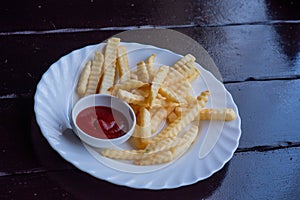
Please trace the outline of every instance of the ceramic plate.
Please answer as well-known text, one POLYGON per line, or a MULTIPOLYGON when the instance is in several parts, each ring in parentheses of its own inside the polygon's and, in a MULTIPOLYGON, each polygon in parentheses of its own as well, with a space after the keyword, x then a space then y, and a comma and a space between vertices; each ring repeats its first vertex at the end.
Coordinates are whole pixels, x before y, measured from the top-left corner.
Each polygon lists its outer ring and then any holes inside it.
MULTIPOLYGON (((196 141, 187 152, 175 161, 165 165, 147 166, 136 166, 129 162, 113 160, 102 157, 98 152, 99 150, 88 146, 82 143, 70 129, 70 113, 74 104, 78 99, 75 89, 79 74, 86 61, 92 58, 95 51, 102 49, 105 44, 101 43, 102 44, 89 46, 74 51, 63 57, 53 64, 43 76, 37 87, 34 107, 37 121, 43 135, 54 149, 66 160, 81 170, 88 173, 97 178, 116 184, 135 188, 156 189, 176 188, 182 186, 191 184, 209 177, 224 166, 232 157, 234 152, 238 146, 241 133, 241 121, 238 113, 238 109, 232 97, 222 84, 209 72, 196 63, 202 74, 193 83, 193 93, 198 94, 202 91, 209 89, 211 93, 210 100, 206 106, 210 108, 221 108, 226 107, 233 108, 237 115, 237 119, 229 122, 213 121, 205 121, 201 122, 201 129, 196 141), (207 135, 208 138, 211 134, 216 134, 220 131, 220 136, 210 152, 203 158, 199 158, 199 152, 207 135)), ((182 57, 182 56, 165 49, 158 48, 153 46, 134 43, 121 43, 127 48, 130 66, 134 67, 137 62, 144 60, 154 52, 157 56, 155 61, 157 66, 164 64, 171 66, 182 57)), ((122 148, 129 148, 126 143, 122 148)))

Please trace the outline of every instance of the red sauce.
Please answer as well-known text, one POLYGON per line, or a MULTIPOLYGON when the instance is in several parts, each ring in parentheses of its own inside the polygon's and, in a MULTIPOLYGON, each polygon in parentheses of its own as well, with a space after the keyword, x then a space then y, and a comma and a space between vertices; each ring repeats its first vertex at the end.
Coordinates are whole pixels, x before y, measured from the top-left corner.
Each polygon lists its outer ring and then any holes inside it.
POLYGON ((101 106, 95 106, 93 107, 89 107, 81 111, 78 115, 76 119, 76 123, 80 129, 89 135, 97 138, 106 139, 111 139, 119 137, 125 134, 128 130, 128 124, 124 115, 118 111, 109 107, 101 106))

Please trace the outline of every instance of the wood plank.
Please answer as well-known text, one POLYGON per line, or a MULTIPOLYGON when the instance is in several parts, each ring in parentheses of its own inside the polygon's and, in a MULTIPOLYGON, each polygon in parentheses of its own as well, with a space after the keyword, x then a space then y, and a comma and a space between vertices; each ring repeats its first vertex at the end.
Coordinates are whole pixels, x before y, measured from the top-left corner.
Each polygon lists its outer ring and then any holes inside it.
POLYGON ((5 19, 0 21, 0 31, 39 30, 46 30, 70 28, 74 29, 79 28, 97 28, 114 27, 127 26, 156 25, 190 24, 193 14, 191 11, 193 6, 191 0, 184 2, 180 1, 164 2, 159 2, 153 3, 149 1, 144 1, 142 2, 138 0, 122 2, 113 0, 111 1, 73 1, 55 2, 51 1, 33 2, 18 2, 18 6, 11 2, 7 2, 2 6, 1 19, 5 19))
POLYGON ((154 191, 150 190, 138 190, 126 187, 114 185, 105 181, 99 180, 85 173, 80 172, 76 169, 72 170, 52 171, 33 174, 27 174, 3 177, 0 178, 0 199, 17 199, 21 197, 27 199, 34 197, 43 198, 59 199, 63 197, 70 199, 92 199, 96 197, 100 197, 106 199, 113 199, 125 196, 129 199, 156 199, 166 199, 166 197, 174 199, 225 199, 292 199, 298 199, 300 192, 298 189, 298 180, 300 176, 300 148, 288 148, 274 151, 260 152, 237 153, 229 163, 221 170, 209 178, 189 186, 182 187, 175 189, 154 191))
POLYGON ((224 199, 225 196, 228 199, 283 199, 288 199, 295 200, 299 198, 300 194, 300 190, 298 190, 299 177, 300 177, 299 153, 300 147, 296 148, 291 148, 265 152, 237 153, 229 164, 226 176, 219 188, 213 194, 209 199, 224 199))
POLYGON ((300 4, 299 4, 300 2, 291 0, 289 1, 273 1, 270 0, 266 1, 266 7, 268 11, 269 17, 270 18, 274 19, 289 20, 299 20, 300 18, 299 12, 298 12, 300 4))
MULTIPOLYGON (((299 60, 297 55, 299 51, 298 46, 299 36, 294 35, 300 28, 300 24, 284 24, 286 25, 271 26, 267 25, 214 27, 176 29, 186 34, 196 40, 207 49, 219 69, 224 81, 229 82, 241 81, 255 79, 259 80, 264 79, 296 78, 300 76, 299 60), (278 32, 290 29, 295 31, 284 31, 281 36, 278 32)), ((4 36, 0 37, 1 54, 0 65, 1 72, 0 95, 15 93, 34 92, 37 83, 42 75, 49 67, 54 62, 64 55, 75 49, 91 44, 96 44, 113 35, 119 31, 94 31, 96 32, 77 33, 11 36, 4 36)))
POLYGON ((33 98, 31 97, 25 97, 6 99, 0 99, 0 114, 1 118, 0 123, 1 143, 0 152, 0 177, 16 174, 28 173, 44 171, 48 169, 68 169, 72 166, 64 161, 50 146, 40 133, 32 131, 31 122, 33 114, 33 98), (52 165, 44 165, 41 155, 49 161, 51 160, 52 165))
POLYGON ((33 111, 32 106, 32 99, 0 99, 0 113, 1 119, 0 124, 1 142, 0 155, 1 159, 0 166, 0 174, 11 174, 18 170, 33 169, 38 168, 39 166, 34 156, 34 151, 31 144, 30 135, 30 119, 33 111))
POLYGON ((239 146, 240 150, 255 147, 259 150, 260 149, 284 146, 297 145, 300 141, 300 137, 299 133, 300 127, 300 117, 299 113, 300 107, 300 80, 270 81, 258 81, 230 84, 226 84, 226 88, 230 91, 238 107, 242 121, 242 134, 239 146))
POLYGON ((190 0, 186 1, 140 1, 136 0, 128 2, 122 2, 113 0, 104 2, 100 1, 72 1, 56 2, 52 1, 30 2, 18 2, 18 3, 6 1, 1 6, 0 18, 5 20, 0 20, 0 31, 7 32, 34 30, 50 30, 70 28, 92 28, 137 26, 150 25, 160 26, 193 25, 203 25, 201 26, 264 22, 273 20, 299 20, 299 1, 266 1, 258 0, 248 1, 230 0, 194 1, 190 0))
POLYGON ((214 0, 210 1, 200 1, 194 2, 194 11, 195 17, 194 17, 196 24, 205 25, 217 25, 221 26, 227 24, 236 24, 259 23, 272 23, 272 20, 299 20, 299 2, 291 1, 270 1, 254 0, 250 1, 228 0, 214 0))
POLYGON ((74 197, 64 189, 60 187, 57 183, 52 181, 46 174, 42 173, 35 174, 27 174, 15 176, 4 177, 0 177, 0 184, 2 188, 0 190, 0 198, 3 199, 74 199, 74 197))
POLYGON ((251 79, 255 79, 259 80, 264 79, 273 79, 282 78, 299 77, 300 73, 299 62, 299 46, 300 36, 296 33, 300 31, 300 24, 285 24, 281 25, 249 25, 237 26, 215 27, 181 29, 180 31, 188 35, 200 43, 208 52, 215 62, 225 82, 243 81, 251 79))

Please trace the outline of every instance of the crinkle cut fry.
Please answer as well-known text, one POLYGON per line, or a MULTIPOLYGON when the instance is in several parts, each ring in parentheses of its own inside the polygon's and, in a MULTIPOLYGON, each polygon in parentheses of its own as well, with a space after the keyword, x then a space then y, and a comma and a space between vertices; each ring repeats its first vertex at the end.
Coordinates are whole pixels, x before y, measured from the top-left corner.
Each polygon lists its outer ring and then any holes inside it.
POLYGON ((144 83, 140 81, 136 80, 131 79, 127 80, 127 81, 123 83, 119 83, 113 86, 112 89, 112 95, 116 95, 119 89, 126 90, 126 91, 130 91, 134 89, 136 89, 145 85, 147 83, 144 83))
POLYGON ((141 61, 142 62, 137 63, 137 72, 138 80, 143 81, 141 82, 148 83, 149 81, 149 77, 148 70, 147 70, 145 62, 141 61))
POLYGON ((183 145, 179 145, 174 147, 172 150, 173 156, 176 157, 177 157, 184 153, 191 145, 195 140, 198 134, 198 126, 193 125, 188 131, 189 132, 185 133, 182 137, 183 142, 184 141, 183 145))
POLYGON ((161 164, 169 162, 173 160, 173 158, 172 151, 170 150, 166 151, 164 151, 152 154, 148 157, 144 159, 139 159, 135 160, 134 164, 139 165, 148 165, 161 164))
POLYGON ((163 107, 167 108, 168 107, 175 107, 181 105, 180 103, 176 103, 171 101, 171 102, 167 100, 164 100, 156 98, 153 103, 151 108, 158 107, 163 107))
POLYGON ((235 119, 236 117, 236 115, 233 109, 229 108, 218 109, 216 108, 211 108, 207 109, 201 109, 199 115, 199 119, 202 120, 219 120, 230 121, 235 119))
POLYGON ((150 112, 144 107, 141 107, 137 116, 137 125, 143 127, 140 130, 140 132, 137 136, 147 141, 152 135, 151 132, 151 119, 150 112))
POLYGON ((169 85, 169 87, 176 95, 181 96, 184 94, 188 94, 192 89, 192 87, 191 83, 184 79, 182 79, 182 80, 175 83, 171 85, 169 85))
POLYGON ((155 143, 165 138, 171 138, 176 137, 178 133, 195 119, 198 115, 199 111, 199 106, 197 102, 190 107, 188 107, 187 111, 182 117, 177 119, 173 122, 161 132, 159 133, 154 137, 152 139, 150 143, 155 143))
POLYGON ((194 140, 196 136, 198 131, 198 127, 196 126, 192 126, 188 132, 181 138, 172 141, 170 141, 175 143, 172 145, 165 143, 169 145, 169 146, 165 148, 172 148, 172 150, 166 151, 159 151, 164 149, 163 145, 160 147, 156 149, 150 150, 151 149, 141 150, 128 150, 108 149, 102 149, 100 153, 103 156, 114 159, 127 160, 141 160, 136 162, 136 164, 144 164, 142 165, 149 164, 147 165, 154 164, 158 164, 168 162, 180 155, 179 153, 183 153, 182 150, 186 150, 194 140), (176 148, 178 149, 178 148, 183 145, 187 146, 178 153, 178 150, 176 152, 176 148))
POLYGON ((197 98, 197 100, 199 104, 201 107, 202 109, 208 101, 208 96, 209 98, 210 94, 209 90, 205 90, 207 91, 201 92, 201 93, 197 98))
POLYGON ((117 50, 117 68, 118 74, 122 82, 123 82, 127 81, 130 77, 130 74, 128 61, 128 57, 127 53, 126 48, 125 46, 119 46, 117 50))
POLYGON ((140 150, 125 150, 109 149, 105 148, 107 149, 102 149, 100 152, 101 155, 106 157, 114 159, 127 160, 133 160, 142 159, 145 155, 144 156, 144 151, 140 150))
POLYGON ((119 89, 117 94, 117 98, 118 98, 128 103, 137 104, 139 104, 143 102, 144 101, 144 97, 139 95, 133 94, 125 90, 119 89))
POLYGON ((88 82, 85 94, 85 96, 96 93, 103 70, 104 57, 102 53, 97 51, 98 52, 95 52, 94 58, 92 62, 90 75, 89 76, 88 82))
POLYGON ((162 139, 170 137, 176 137, 179 132, 185 127, 198 117, 199 113, 201 107, 204 107, 206 102, 208 101, 208 97, 210 94, 208 90, 203 92, 197 97, 197 102, 196 102, 189 107, 188 107, 186 112, 182 114, 182 116, 178 118, 174 121, 166 128, 161 132, 154 137, 152 139, 150 143, 153 143, 157 142, 162 139))
POLYGON ((193 73, 199 73, 199 71, 195 66, 194 68, 195 57, 190 54, 187 54, 187 55, 183 57, 179 60, 172 66, 170 71, 168 75, 169 79, 167 79, 165 84, 169 86, 180 81, 179 79, 183 80, 187 80, 193 73), (192 70, 189 70, 190 69, 192 70))
POLYGON ((149 82, 152 82, 152 80, 157 70, 154 67, 154 61, 156 57, 156 54, 152 54, 151 56, 146 59, 146 61, 145 61, 149 76, 149 82))
POLYGON ((187 78, 194 74, 194 73, 198 74, 199 72, 200 71, 195 68, 195 63, 194 61, 190 61, 190 62, 185 63, 181 65, 175 65, 174 68, 176 70, 184 77, 187 78))
POLYGON ((158 94, 158 92, 162 84, 168 73, 169 69, 169 67, 164 65, 159 68, 157 73, 156 74, 153 78, 148 99, 148 102, 150 106, 151 108, 158 94))
POLYGON ((149 156, 143 158, 139 160, 135 160, 135 164, 140 165, 149 165, 160 164, 172 161, 173 160, 183 154, 191 145, 194 141, 198 133, 198 126, 193 125, 184 135, 183 137, 177 139, 179 139, 183 140, 179 144, 174 146, 167 150, 154 153, 150 153, 149 156))
POLYGON ((91 68, 91 61, 88 61, 85 66, 80 75, 77 85, 77 92, 79 96, 79 97, 83 97, 86 91, 89 77, 90 76, 91 68))
POLYGON ((167 150, 173 147, 184 144, 185 141, 181 138, 178 137, 174 138, 167 138, 156 143, 151 143, 146 146, 145 151, 146 152, 148 152, 150 154, 156 153, 162 151, 167 150))
POLYGON ((112 87, 114 83, 116 67, 117 51, 120 40, 119 38, 110 38, 107 43, 104 54, 104 71, 102 79, 102 81, 99 92, 101 94, 110 94, 109 88, 111 88, 112 87))
POLYGON ((166 97, 168 100, 176 102, 182 102, 182 101, 179 96, 170 89, 166 87, 160 87, 159 92, 162 96, 166 97))

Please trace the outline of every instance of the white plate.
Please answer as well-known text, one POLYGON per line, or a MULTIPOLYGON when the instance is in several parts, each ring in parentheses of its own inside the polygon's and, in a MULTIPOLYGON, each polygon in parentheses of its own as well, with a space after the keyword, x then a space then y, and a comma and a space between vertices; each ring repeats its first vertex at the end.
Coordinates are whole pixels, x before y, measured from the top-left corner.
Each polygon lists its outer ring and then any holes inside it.
MULTIPOLYGON (((234 152, 238 146, 241 133, 240 127, 241 123, 237 108, 230 94, 221 83, 209 72, 197 64, 201 72, 201 76, 193 83, 193 87, 196 94, 207 89, 211 91, 211 96, 207 106, 216 108, 229 107, 234 109, 237 114, 237 119, 229 122, 203 122, 201 125, 201 133, 197 140, 188 151, 177 160, 170 164, 155 166, 135 166, 131 163, 111 160, 101 157, 95 149, 88 147, 79 141, 77 137, 69 131, 64 131, 68 128, 71 128, 69 121, 69 116, 72 106, 77 99, 74 91, 79 74, 85 62, 92 57, 95 50, 101 50, 105 44, 99 44, 85 47, 74 51, 63 57, 53 64, 43 76, 37 87, 34 106, 37 122, 40 127, 42 133, 52 147, 65 159, 81 170, 90 174, 95 177, 108 181, 115 184, 136 188, 157 189, 174 188, 195 183, 196 182, 207 178, 220 169, 230 160, 234 152), (206 134, 216 127, 220 128, 221 134, 218 141, 209 154, 202 159, 199 159, 199 150, 206 134)), ((153 53, 157 54, 156 63, 172 66, 181 56, 170 51, 152 46, 133 43, 122 43, 128 49, 130 66, 134 66, 138 61, 143 60, 153 53)))

